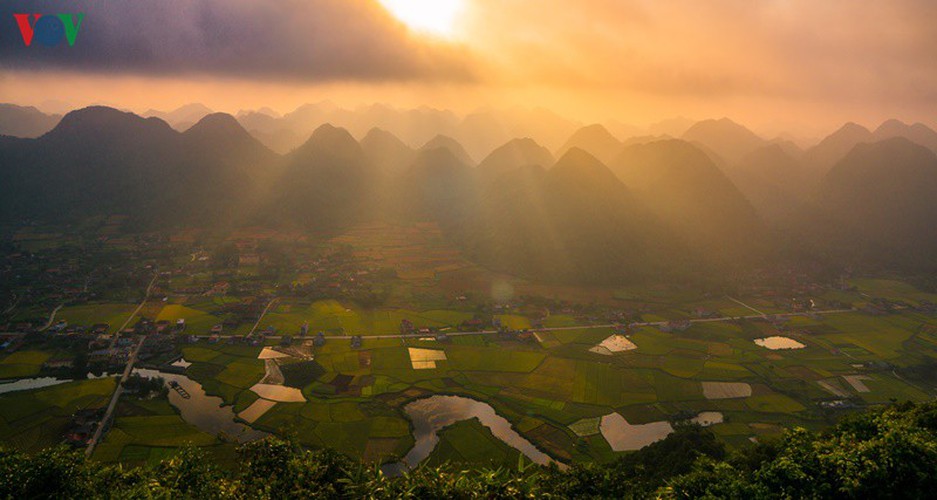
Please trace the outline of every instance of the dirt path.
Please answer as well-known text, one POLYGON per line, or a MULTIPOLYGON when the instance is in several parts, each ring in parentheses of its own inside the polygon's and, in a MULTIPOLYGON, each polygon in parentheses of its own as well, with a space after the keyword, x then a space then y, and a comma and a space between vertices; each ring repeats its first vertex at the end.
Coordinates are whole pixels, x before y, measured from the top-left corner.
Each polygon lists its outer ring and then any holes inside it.
POLYGON ((265 359, 265 377, 258 383, 273 385, 282 385, 284 382, 284 377, 275 359, 265 359))
POLYGON ((64 305, 65 304, 61 304, 55 308, 51 313, 49 318, 47 322, 40 330, 40 331, 44 331, 51 327, 54 321, 56 314, 64 305))

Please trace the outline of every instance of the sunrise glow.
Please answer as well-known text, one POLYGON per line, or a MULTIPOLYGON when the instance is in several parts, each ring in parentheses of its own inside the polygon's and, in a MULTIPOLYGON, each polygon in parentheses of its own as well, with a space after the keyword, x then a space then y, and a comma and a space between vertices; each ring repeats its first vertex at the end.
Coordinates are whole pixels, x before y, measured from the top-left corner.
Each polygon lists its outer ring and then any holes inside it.
POLYGON ((454 31, 455 20, 464 7, 463 0, 379 0, 382 5, 395 17, 412 30, 442 37, 451 37, 454 31))

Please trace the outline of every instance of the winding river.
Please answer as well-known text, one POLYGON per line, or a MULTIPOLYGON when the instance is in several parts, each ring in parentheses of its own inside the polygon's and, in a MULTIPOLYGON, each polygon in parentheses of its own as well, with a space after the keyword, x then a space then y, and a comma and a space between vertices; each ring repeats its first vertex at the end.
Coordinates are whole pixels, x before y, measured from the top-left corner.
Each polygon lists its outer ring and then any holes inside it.
POLYGON ((133 373, 150 378, 162 377, 168 386, 170 382, 175 382, 191 396, 185 399, 180 393, 173 389, 169 389, 168 396, 170 403, 179 410, 183 419, 203 431, 214 435, 223 432, 229 436, 235 438, 240 442, 246 442, 261 438, 268 434, 235 421, 235 414, 232 406, 222 406, 223 400, 219 397, 207 395, 201 385, 197 382, 184 375, 171 373, 150 369, 134 369, 133 373))

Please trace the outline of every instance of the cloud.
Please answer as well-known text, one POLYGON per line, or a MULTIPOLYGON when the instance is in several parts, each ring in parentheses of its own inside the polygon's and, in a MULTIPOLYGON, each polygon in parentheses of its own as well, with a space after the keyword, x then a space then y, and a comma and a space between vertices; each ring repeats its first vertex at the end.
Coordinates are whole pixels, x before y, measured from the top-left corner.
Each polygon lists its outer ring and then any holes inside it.
POLYGON ((740 97, 767 95, 780 98, 907 99, 934 99, 937 86, 937 32, 932 25, 937 16, 937 2, 926 0, 855 1, 777 0, 672 0, 661 2, 642 0, 598 0, 573 2, 568 0, 474 0, 472 30, 486 29, 475 50, 491 55, 490 59, 503 70, 495 73, 512 82, 548 82, 557 86, 617 88, 657 95, 729 96, 740 97))
POLYGON ((38 0, 4 0, 0 6, 0 67, 17 70, 65 70, 95 73, 124 73, 167 76, 198 74, 255 79, 284 79, 301 81, 372 80, 424 80, 471 81, 474 77, 470 57, 463 48, 413 36, 372 0, 74 0, 70 2, 38 0), (24 47, 13 13, 35 13, 81 12, 85 14, 75 46, 24 47))

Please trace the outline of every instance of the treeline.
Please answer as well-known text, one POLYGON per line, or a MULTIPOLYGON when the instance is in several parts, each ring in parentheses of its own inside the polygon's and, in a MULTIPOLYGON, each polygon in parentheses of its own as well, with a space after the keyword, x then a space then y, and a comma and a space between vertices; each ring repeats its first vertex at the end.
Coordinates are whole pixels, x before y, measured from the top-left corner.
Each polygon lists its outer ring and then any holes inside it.
POLYGON ((937 488, 937 403, 917 405, 905 403, 852 416, 822 434, 794 428, 776 440, 765 440, 728 454, 710 430, 695 426, 681 427, 667 438, 606 465, 581 464, 563 472, 555 467, 519 466, 515 469, 468 469, 453 465, 436 468, 423 468, 392 478, 330 450, 306 450, 289 440, 270 438, 240 447, 238 471, 222 471, 195 448, 186 448, 176 457, 151 467, 129 468, 118 465, 104 465, 84 459, 83 454, 58 447, 35 456, 9 451, 0 451, 0 497, 7 498, 394 498, 896 498, 932 498, 937 488))

